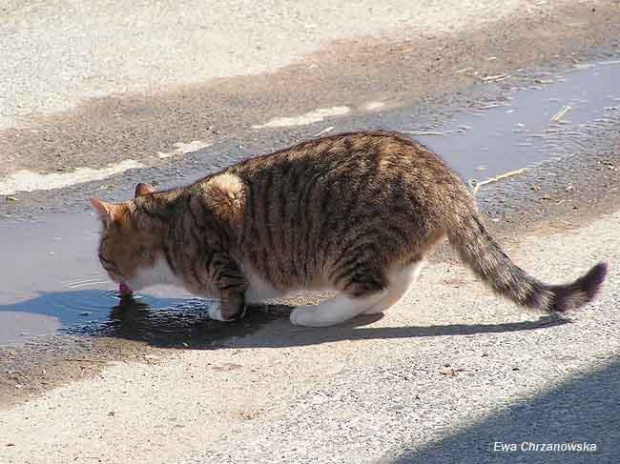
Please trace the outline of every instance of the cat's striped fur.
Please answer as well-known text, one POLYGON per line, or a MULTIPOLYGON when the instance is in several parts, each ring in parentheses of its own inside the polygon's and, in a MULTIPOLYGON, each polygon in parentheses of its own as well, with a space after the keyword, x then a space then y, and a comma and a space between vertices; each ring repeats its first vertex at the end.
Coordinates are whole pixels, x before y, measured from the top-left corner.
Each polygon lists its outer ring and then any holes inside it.
POLYGON ((185 187, 159 192, 141 183, 133 200, 114 205, 92 200, 104 223, 99 255, 111 278, 132 287, 148 284, 148 279, 176 281, 197 295, 221 297, 221 306, 214 316, 227 321, 243 312, 247 298, 258 299, 301 289, 333 289, 341 295, 316 307, 299 308, 290 316, 293 322, 305 325, 330 325, 364 312, 378 312, 399 300, 417 274, 426 255, 446 235, 465 263, 494 291, 520 305, 549 312, 562 312, 580 307, 592 299, 605 278, 606 265, 601 262, 575 283, 557 286, 541 283, 514 264, 487 232, 468 189, 441 159, 422 145, 398 134, 378 132, 360 132, 325 137, 240 163, 185 187), (148 268, 165 269, 159 278, 140 278, 148 268))

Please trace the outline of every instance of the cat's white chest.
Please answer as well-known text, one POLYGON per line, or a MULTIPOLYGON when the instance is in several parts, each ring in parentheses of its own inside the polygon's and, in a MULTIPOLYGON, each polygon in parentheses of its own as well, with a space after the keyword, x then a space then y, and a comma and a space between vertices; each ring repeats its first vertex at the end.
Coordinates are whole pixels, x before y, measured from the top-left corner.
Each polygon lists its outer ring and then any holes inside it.
POLYGON ((153 267, 143 268, 139 269, 136 276, 129 284, 132 289, 136 290, 153 285, 157 285, 162 284, 183 287, 183 283, 182 279, 175 275, 167 264, 166 260, 162 258, 158 258, 153 267))

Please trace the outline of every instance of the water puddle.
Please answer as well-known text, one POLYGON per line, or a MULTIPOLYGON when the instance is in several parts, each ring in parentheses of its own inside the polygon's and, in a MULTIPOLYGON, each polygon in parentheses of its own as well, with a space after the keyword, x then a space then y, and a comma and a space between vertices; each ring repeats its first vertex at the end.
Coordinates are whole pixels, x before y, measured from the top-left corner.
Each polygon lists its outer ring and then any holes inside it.
POLYGON ((606 64, 586 65, 560 76, 552 73, 540 73, 536 84, 514 89, 506 101, 485 102, 472 112, 462 114, 438 128, 410 133, 438 153, 466 179, 476 179, 481 180, 526 167, 551 158, 570 156, 584 150, 584 141, 589 140, 602 130, 619 126, 620 119, 620 63, 610 62, 606 64))
MULTIPOLYGON (((3 284, 0 288, 0 344, 19 342, 34 336, 54 332, 61 328, 71 332, 113 318, 120 301, 113 284, 102 270, 96 257, 99 229, 98 221, 89 214, 77 215, 58 215, 41 219, 14 221, 4 221, 0 223, 0 239, 3 262, 0 273, 3 284)), ((145 295, 137 295, 133 303, 155 309, 164 309, 177 312, 185 310, 188 304, 205 308, 202 300, 188 299, 188 295, 176 289, 154 287, 145 295)))

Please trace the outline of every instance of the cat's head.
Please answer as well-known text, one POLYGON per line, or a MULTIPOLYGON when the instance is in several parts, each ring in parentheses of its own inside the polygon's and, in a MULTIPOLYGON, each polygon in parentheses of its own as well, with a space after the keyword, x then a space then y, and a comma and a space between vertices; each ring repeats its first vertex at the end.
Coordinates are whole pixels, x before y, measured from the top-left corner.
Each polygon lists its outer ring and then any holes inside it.
POLYGON ((108 203, 95 198, 91 199, 91 203, 103 225, 98 250, 98 256, 102 266, 113 281, 119 283, 121 293, 128 294, 154 282, 150 282, 145 279, 145 275, 158 265, 158 258, 161 253, 161 246, 162 240, 157 225, 143 210, 144 202, 150 201, 146 196, 154 190, 147 184, 139 184, 136 188, 136 199, 116 204, 108 203))

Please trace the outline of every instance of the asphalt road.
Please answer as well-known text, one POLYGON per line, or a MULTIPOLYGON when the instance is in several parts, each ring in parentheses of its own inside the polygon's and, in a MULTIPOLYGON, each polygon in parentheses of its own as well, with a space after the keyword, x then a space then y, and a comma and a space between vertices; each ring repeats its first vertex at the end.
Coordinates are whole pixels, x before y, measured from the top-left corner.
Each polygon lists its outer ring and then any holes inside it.
MULTIPOLYGON (((620 31, 620 13, 617 2, 533 1, 482 2, 470 0, 463 2, 377 2, 336 3, 331 2, 209 3, 139 2, 114 1, 92 4, 68 2, 10 2, 1 6, 0 68, 0 121, 0 187, 17 172, 70 175, 77 168, 109 169, 128 159, 169 173, 213 166, 213 152, 198 150, 190 160, 180 155, 162 159, 159 155, 173 153, 193 142, 211 145, 221 153, 236 150, 247 156, 317 134, 316 125, 257 129, 275 118, 300 116, 321 109, 347 106, 351 118, 377 113, 367 104, 381 102, 384 109, 415 104, 427 110, 435 104, 427 99, 451 92, 451 98, 443 102, 454 111, 470 104, 473 95, 459 95, 458 91, 479 82, 488 83, 490 93, 495 86, 492 77, 544 64, 564 65, 587 60, 604 60, 614 56, 620 31)), ((61 210, 66 211, 102 185, 98 182, 79 185, 80 190, 62 201, 61 210)), ((424 115, 419 109, 411 116, 413 129, 423 129, 444 115, 424 115)), ((17 189, 23 203, 56 204, 54 196, 23 193, 17 189)), ((110 195, 121 194, 122 175, 109 176, 110 195)), ((0 212, 11 212, 10 206, 0 205, 0 212)), ((327 118, 323 129, 339 118, 327 118)), ((29 188, 22 174, 21 190, 29 188)), ((500 79, 497 86, 510 84, 500 79)))
MULTIPOLYGON (((139 362, 115 362, 86 380, 77 381, 4 411, 0 417, 3 462, 128 462, 170 463, 411 462, 504 462, 613 463, 618 454, 618 356, 620 352, 619 280, 615 263, 620 261, 620 215, 615 213, 576 230, 548 235, 536 234, 525 237, 510 252, 520 265, 549 282, 571 279, 602 258, 612 266, 606 287, 598 302, 574 315, 574 322, 539 319, 491 296, 466 270, 452 262, 431 265, 406 299, 380 320, 361 325, 314 330, 292 327, 284 316, 248 335, 228 338, 211 345, 154 351, 139 362), (596 445, 596 453, 493 452, 494 443, 586 443, 596 445)), ((72 360, 88 371, 91 355, 87 352, 72 360)))
MULTIPOLYGON (((82 238, 89 197, 127 198, 138 180, 156 181, 160 185, 180 184, 230 163, 319 133, 370 127, 396 128, 416 134, 437 133, 444 124, 457 124, 451 136, 455 146, 466 146, 477 137, 498 151, 482 165, 464 160, 463 169, 475 176, 496 175, 522 152, 501 149, 507 134, 522 129, 514 122, 498 135, 491 120, 516 110, 528 114, 544 113, 545 121, 566 104, 577 121, 564 121, 552 130, 565 131, 541 149, 542 159, 559 153, 568 157, 550 160, 502 182, 488 184, 477 194, 486 218, 518 263, 545 281, 564 281, 575 277, 603 258, 610 263, 610 276, 599 301, 574 316, 574 321, 540 319, 492 296, 443 248, 405 300, 380 319, 315 330, 289 326, 289 305, 257 309, 236 328, 203 322, 192 308, 178 316, 141 307, 111 309, 119 322, 0 348, 0 463, 616 463, 620 433, 617 386, 620 338, 616 263, 620 262, 619 213, 620 126, 612 91, 589 98, 592 108, 579 95, 549 96, 540 88, 560 84, 581 69, 619 68, 620 4, 611 1, 136 3, 121 0, 85 5, 78 2, 5 2, 0 8, 0 238, 9 225, 65 218, 82 238), (585 443, 596 452, 523 452, 522 443, 585 443), (482 123, 472 131, 461 115, 482 123), (494 451, 499 441, 517 451, 494 451), (602 116, 577 110, 587 108, 604 111, 602 116), (529 113, 516 104, 528 100, 529 113)), ((22 245, 26 264, 23 281, 45 282, 44 269, 28 250, 46 250, 41 239, 0 249, 5 257, 22 245)), ((2 280, 17 285, 18 267, 3 267, 2 280)))

